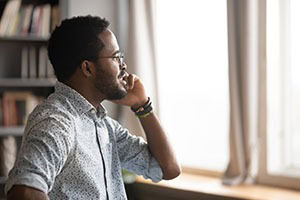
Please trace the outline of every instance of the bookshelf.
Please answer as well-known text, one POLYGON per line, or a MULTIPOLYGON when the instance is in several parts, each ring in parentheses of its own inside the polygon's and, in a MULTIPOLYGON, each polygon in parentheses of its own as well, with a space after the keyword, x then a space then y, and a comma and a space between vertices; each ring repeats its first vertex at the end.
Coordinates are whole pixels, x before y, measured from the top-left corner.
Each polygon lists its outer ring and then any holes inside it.
POLYGON ((51 78, 31 79, 11 78, 0 78, 0 83, 1 87, 12 88, 30 88, 30 87, 34 88, 43 87, 54 87, 56 80, 55 78, 51 78))
POLYGON ((21 136, 23 135, 24 127, 25 126, 15 126, 13 127, 0 127, 0 137, 3 136, 8 136, 6 135, 13 136, 21 136))
POLYGON ((13 167, 1 164, 6 161, 11 162, 7 156, 11 152, 17 151, 20 146, 28 114, 32 111, 34 107, 54 91, 54 87, 56 80, 53 69, 47 57, 47 42, 51 31, 60 21, 60 4, 59 0, 0 0, 0 150, 0 200, 3 196, 3 184, 5 183, 8 170, 13 167), (5 153, 6 149, 9 153, 5 153))
POLYGON ((46 98, 49 94, 53 92, 56 80, 53 69, 47 57, 47 43, 51 30, 60 22, 60 6, 58 0, 1 0, 0 3, 0 104, 0 139, 4 136, 22 136, 23 128, 25 121, 21 124, 17 124, 15 119, 6 120, 8 114, 4 112, 16 112, 11 118, 18 116, 21 111, 15 105, 17 101, 22 101, 21 95, 25 95, 24 100, 26 105, 30 99, 28 93, 32 93, 32 98, 46 98), (14 106, 8 106, 4 100, 6 96, 11 96, 13 95, 19 96, 16 100, 11 97, 9 98, 14 106), (12 109, 6 109, 8 107, 12 109))
POLYGON ((0 38, 0 42, 16 42, 14 43, 24 42, 33 43, 31 42, 40 43, 46 43, 48 39, 48 37, 42 37, 29 35, 27 36, 1 36, 0 38))

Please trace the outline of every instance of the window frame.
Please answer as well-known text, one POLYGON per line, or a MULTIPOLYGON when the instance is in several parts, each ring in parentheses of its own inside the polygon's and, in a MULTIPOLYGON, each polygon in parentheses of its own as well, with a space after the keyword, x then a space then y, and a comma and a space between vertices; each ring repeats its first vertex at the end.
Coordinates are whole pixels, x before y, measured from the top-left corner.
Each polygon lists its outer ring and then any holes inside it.
MULTIPOLYGON (((260 148, 259 157, 259 167, 257 179, 257 183, 262 184, 275 186, 280 187, 284 187, 299 190, 300 188, 300 177, 295 177, 284 175, 276 175, 268 173, 267 168, 267 162, 268 158, 267 149, 267 136, 268 132, 267 127, 267 62, 267 58, 266 54, 267 50, 267 31, 266 22, 267 18, 266 14, 267 10, 267 5, 266 1, 259 1, 259 12, 260 26, 259 30, 260 38, 260 45, 259 52, 260 59, 259 76, 259 96, 258 131, 260 139, 260 143, 259 144, 260 148)), ((282 0, 278 0, 282 2, 282 0)))

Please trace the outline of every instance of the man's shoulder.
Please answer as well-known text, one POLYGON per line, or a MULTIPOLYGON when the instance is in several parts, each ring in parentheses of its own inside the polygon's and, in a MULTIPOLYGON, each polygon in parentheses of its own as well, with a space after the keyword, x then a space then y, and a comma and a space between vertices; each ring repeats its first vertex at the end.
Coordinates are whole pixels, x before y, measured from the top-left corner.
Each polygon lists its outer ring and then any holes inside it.
POLYGON ((39 123, 48 119, 54 119, 60 122, 64 122, 69 121, 69 122, 73 121, 75 116, 75 112, 73 110, 72 105, 69 104, 66 99, 60 96, 56 95, 55 96, 56 98, 52 95, 42 102, 42 103, 35 107, 35 108, 30 114, 28 117, 28 124, 31 125, 38 123, 39 123))

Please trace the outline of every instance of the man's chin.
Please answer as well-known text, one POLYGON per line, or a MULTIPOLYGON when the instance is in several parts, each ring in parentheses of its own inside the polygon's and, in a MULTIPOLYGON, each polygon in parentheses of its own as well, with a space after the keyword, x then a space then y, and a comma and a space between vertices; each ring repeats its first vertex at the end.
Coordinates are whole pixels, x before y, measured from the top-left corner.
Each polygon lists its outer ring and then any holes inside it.
POLYGON ((112 94, 107 97, 108 100, 119 100, 123 98, 127 95, 127 91, 125 89, 121 89, 116 92, 112 94))

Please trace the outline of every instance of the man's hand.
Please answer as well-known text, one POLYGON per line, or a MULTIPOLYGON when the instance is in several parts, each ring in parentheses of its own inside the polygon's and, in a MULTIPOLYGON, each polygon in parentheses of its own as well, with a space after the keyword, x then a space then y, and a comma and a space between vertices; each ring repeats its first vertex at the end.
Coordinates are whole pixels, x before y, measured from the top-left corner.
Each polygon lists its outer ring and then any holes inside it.
MULTIPOLYGON (((142 126, 146 134, 147 141, 149 149, 152 154, 158 162, 163 172, 163 179, 169 180, 174 178, 178 176, 181 172, 181 168, 179 164, 176 159, 176 158, 166 134, 163 129, 155 113, 153 112, 144 118, 139 118, 142 126)), ((146 95, 144 87, 141 81, 136 75, 131 74, 126 77, 127 86, 127 90, 128 94, 122 99, 113 102, 120 104, 130 106, 134 109, 138 109, 146 103, 148 99, 147 95, 146 95)))
POLYGON ((112 101, 118 104, 129 106, 134 108, 138 108, 142 106, 147 102, 148 98, 146 94, 145 89, 139 77, 133 74, 129 74, 125 79, 127 83, 127 84, 126 88, 128 93, 127 94, 125 97, 120 100, 119 100, 112 101))
POLYGON ((49 200, 48 196, 43 192, 33 188, 22 185, 14 185, 10 191, 9 191, 7 196, 7 200, 49 200))

